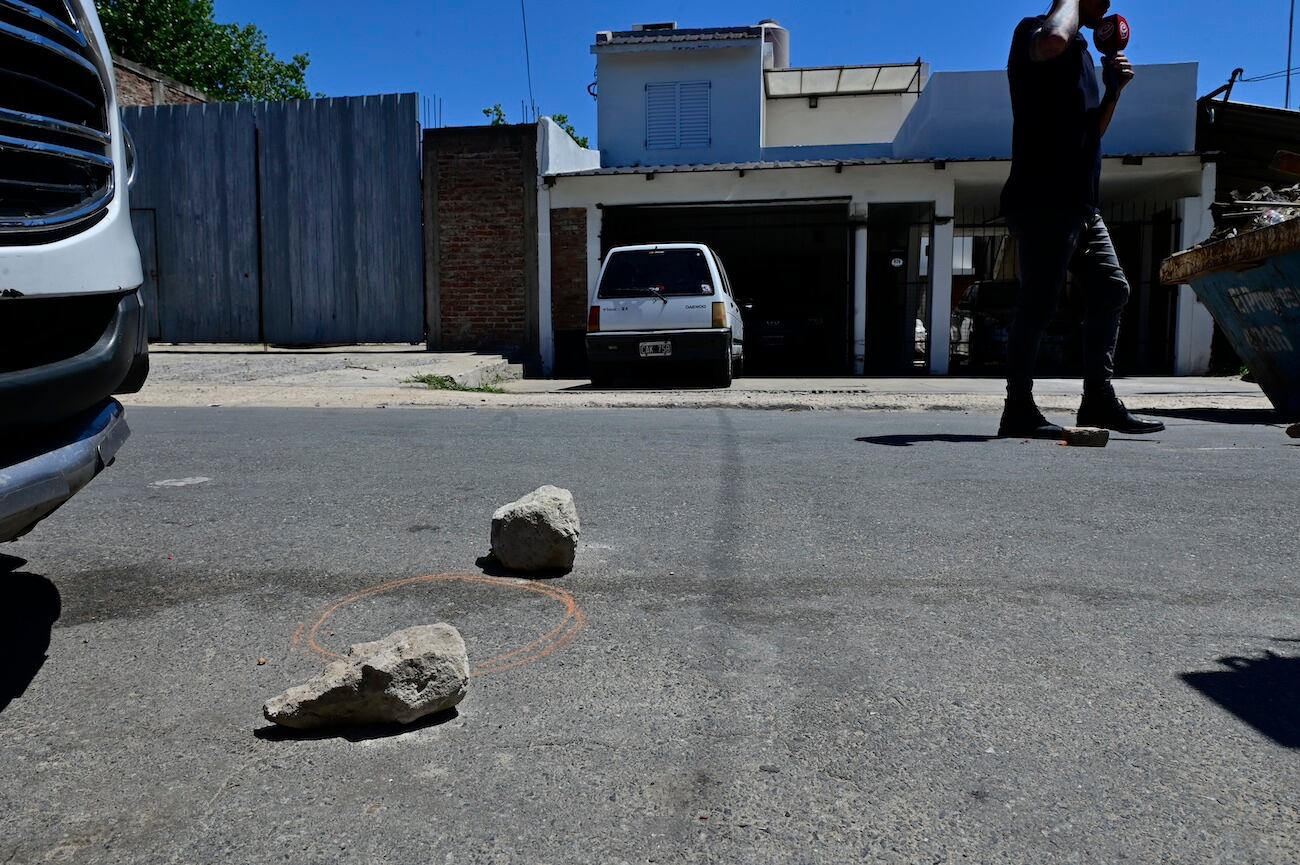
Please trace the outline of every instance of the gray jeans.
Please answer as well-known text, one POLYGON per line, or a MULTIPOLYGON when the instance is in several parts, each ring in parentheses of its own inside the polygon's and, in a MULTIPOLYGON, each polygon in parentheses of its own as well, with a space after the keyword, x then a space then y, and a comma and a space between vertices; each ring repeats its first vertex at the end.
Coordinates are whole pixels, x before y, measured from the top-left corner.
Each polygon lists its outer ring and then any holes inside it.
POLYGON ((1017 240, 1021 287, 1008 347, 1008 394, 1015 397, 1032 394, 1034 373, 1043 335, 1059 304, 1069 272, 1073 272, 1084 293, 1083 356, 1085 382, 1092 384, 1110 381, 1114 372, 1114 360, 1122 313, 1130 295, 1130 285, 1120 265, 1107 228, 1100 214, 1079 225, 1015 220, 1010 223, 1011 233, 1017 240))

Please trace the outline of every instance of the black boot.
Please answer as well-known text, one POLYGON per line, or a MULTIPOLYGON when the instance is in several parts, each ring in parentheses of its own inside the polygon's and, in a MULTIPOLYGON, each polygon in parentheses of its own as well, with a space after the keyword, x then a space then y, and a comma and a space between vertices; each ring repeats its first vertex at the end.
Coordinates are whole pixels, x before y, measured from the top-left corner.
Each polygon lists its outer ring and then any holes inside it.
POLYGON ((1164 431, 1166 427, 1162 422, 1146 420, 1133 415, 1117 397, 1110 382, 1086 385, 1083 398, 1077 419, 1079 426, 1100 428, 1126 434, 1139 435, 1151 434, 1164 431))
POLYGON ((1064 429, 1047 421, 1034 402, 1032 396, 1010 397, 1006 400, 998 435, 1003 438, 1021 438, 1059 440, 1064 438, 1064 429))

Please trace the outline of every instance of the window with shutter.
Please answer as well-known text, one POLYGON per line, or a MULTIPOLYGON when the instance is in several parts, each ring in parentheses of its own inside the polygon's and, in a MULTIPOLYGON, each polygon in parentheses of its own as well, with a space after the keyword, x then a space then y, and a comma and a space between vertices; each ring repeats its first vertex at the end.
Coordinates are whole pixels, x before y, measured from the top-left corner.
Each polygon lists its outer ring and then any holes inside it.
POLYGON ((679 84, 679 140, 681 148, 707 148, 711 145, 710 122, 710 82, 691 82, 679 84))
POLYGON ((708 148, 711 144, 710 81, 656 83, 646 84, 646 134, 645 143, 648 149, 708 148))
POLYGON ((646 84, 646 149, 670 149, 678 147, 678 85, 673 83, 646 84))

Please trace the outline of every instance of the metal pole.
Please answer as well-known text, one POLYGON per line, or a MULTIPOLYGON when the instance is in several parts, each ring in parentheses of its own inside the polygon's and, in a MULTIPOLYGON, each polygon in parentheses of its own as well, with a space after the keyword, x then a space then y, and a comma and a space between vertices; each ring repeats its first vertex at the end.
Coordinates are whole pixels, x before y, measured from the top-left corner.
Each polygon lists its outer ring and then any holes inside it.
POLYGON ((1291 102, 1292 59, 1293 53, 1295 14, 1295 0, 1291 0, 1290 9, 1290 21, 1288 35, 1287 69, 1286 88, 1286 107, 1289 111, 1291 102))

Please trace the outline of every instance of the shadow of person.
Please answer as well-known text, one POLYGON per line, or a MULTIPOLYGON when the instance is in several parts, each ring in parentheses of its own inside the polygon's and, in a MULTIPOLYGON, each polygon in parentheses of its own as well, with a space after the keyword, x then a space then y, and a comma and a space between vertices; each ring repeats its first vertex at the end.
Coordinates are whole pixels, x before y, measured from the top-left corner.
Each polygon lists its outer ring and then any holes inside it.
POLYGON ((26 561, 9 556, 0 557, 0 609, 0 655, 5 661, 0 667, 0 712, 4 711, 13 700, 22 696, 46 661, 52 627, 61 615, 61 597, 55 585, 45 577, 16 570, 26 561))
POLYGON ((274 742, 297 741, 310 741, 330 739, 343 739, 353 743, 398 736, 425 729, 441 726, 459 717, 459 711, 454 707, 443 712, 427 716, 409 724, 368 725, 350 728, 324 728, 309 730, 300 730, 272 724, 254 730, 254 736, 260 740, 274 742))
POLYGON ((1181 674, 1180 678, 1188 685, 1263 735, 1285 748, 1300 749, 1300 657, 1287 657, 1268 649, 1260 657, 1225 657, 1218 660, 1226 669, 1181 674))
POLYGON ((988 435, 928 434, 901 434, 857 438, 856 442, 876 445, 894 447, 911 447, 918 444, 935 443, 954 444, 977 443, 984 443, 995 441, 999 437, 988 435))

